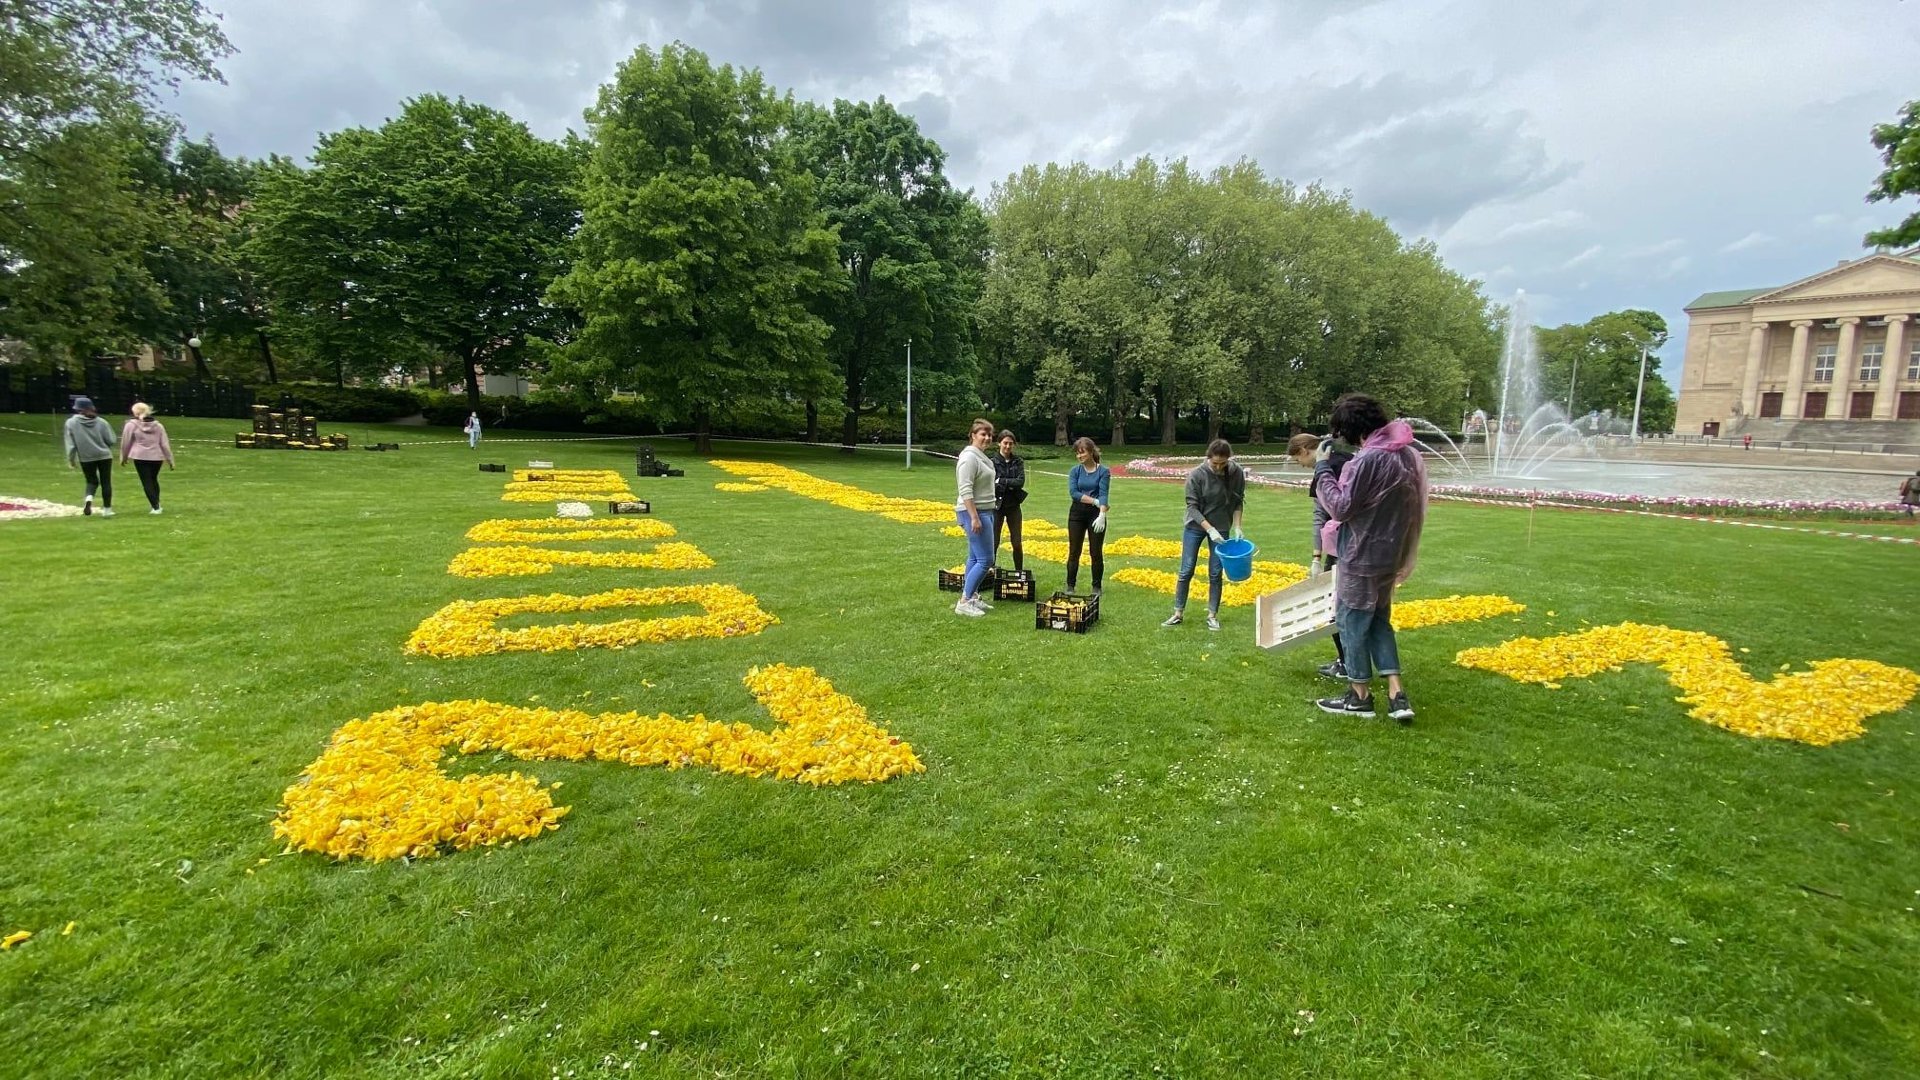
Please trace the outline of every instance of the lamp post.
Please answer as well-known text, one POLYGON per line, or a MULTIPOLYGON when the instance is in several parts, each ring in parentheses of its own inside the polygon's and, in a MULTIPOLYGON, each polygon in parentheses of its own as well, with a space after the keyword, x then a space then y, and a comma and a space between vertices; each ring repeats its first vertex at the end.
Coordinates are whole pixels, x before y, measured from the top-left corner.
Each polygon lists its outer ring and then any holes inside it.
POLYGON ((1570 422, 1574 416, 1573 405, 1575 390, 1577 384, 1578 356, 1577 352, 1573 359, 1566 410, 1567 418, 1570 422))
POLYGON ((1643 344, 1641 351, 1639 373, 1636 388, 1636 394, 1630 436, 1630 443, 1637 443, 1639 436, 1639 426, 1641 411, 1641 406, 1648 355, 1647 347, 1643 344))
POLYGON ((911 470, 912 454, 913 426, 912 371, 911 361, 912 353, 912 344, 910 336, 906 343, 906 433, 905 468, 911 470))

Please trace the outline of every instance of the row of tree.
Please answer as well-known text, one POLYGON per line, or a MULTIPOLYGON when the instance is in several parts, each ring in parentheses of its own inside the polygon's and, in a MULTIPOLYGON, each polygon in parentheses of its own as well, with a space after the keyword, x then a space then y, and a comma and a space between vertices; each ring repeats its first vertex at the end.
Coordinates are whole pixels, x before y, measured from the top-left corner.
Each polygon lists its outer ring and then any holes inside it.
MULTIPOLYGON (((1500 312, 1424 243, 1409 244, 1341 194, 1267 178, 1250 162, 1206 173, 1149 159, 1103 172, 1081 165, 1029 168, 993 187, 984 207, 946 180, 942 150, 888 102, 807 104, 684 46, 638 50, 602 89, 581 135, 550 142, 497 109, 431 94, 411 100, 385 125, 323 134, 308 164, 228 159, 209 141, 188 141, 153 107, 151 73, 210 79, 229 46, 194 0, 0 0, 0 49, 31 59, 0 81, 0 337, 25 341, 43 356, 84 359, 144 344, 178 347, 205 373, 208 356, 280 376, 372 381, 423 372, 432 384, 459 381, 477 403, 482 373, 526 372, 587 402, 632 390, 663 420, 690 422, 703 436, 733 408, 803 402, 813 437, 821 404, 838 413, 849 443, 861 416, 902 402, 910 341, 917 400, 1053 419, 1058 440, 1076 423, 1124 440, 1127 422, 1149 414, 1169 442, 1180 414, 1263 428, 1314 417, 1341 391, 1367 389, 1404 411, 1449 418, 1494 400, 1500 312)), ((1622 407, 1604 361, 1655 332, 1637 312, 1545 350, 1588 349, 1579 401, 1622 407)))

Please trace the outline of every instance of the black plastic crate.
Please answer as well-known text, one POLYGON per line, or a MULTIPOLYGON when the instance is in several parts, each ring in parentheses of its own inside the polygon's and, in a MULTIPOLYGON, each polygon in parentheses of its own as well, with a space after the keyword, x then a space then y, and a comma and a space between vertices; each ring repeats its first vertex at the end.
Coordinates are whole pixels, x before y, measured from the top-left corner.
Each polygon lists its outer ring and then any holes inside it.
POLYGON ((651 512, 650 502, 646 500, 616 500, 608 502, 608 512, 613 515, 632 514, 646 514, 651 512))
POLYGON ((996 601, 1031 602, 1038 600, 1034 576, 1031 571, 1002 569, 996 567, 993 571, 993 596, 996 601))
MULTIPOLYGON (((478 471, 488 473, 503 473, 507 470, 503 464, 489 463, 481 463, 478 471)), ((371 449, 381 449, 381 446, 377 445, 371 449)))
POLYGON ((1085 634, 1099 621, 1100 598, 1095 595, 1078 595, 1056 590, 1047 601, 1037 603, 1035 609, 1035 629, 1085 634))

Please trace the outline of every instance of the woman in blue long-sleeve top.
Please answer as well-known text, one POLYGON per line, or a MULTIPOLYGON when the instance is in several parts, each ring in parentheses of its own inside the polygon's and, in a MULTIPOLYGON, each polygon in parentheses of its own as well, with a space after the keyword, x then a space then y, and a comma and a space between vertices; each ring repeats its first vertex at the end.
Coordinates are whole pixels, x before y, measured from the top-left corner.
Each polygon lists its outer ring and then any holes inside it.
POLYGON ((1068 517, 1069 550, 1066 574, 1066 586, 1068 593, 1075 590, 1083 542, 1087 546, 1090 559, 1093 593, 1099 595, 1102 589, 1104 524, 1100 519, 1107 510, 1111 472, 1100 461, 1100 450, 1091 438, 1082 437, 1073 444, 1078 463, 1068 473, 1068 485, 1071 502, 1068 517))

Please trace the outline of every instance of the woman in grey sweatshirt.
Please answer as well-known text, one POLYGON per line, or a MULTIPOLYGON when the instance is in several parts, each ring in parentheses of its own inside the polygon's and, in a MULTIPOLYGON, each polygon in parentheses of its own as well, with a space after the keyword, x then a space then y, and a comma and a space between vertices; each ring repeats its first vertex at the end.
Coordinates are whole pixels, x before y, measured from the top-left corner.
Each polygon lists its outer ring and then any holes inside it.
POLYGON ((78 467, 82 470, 86 480, 82 514, 92 515, 94 498, 97 488, 102 500, 101 517, 112 517, 112 469, 116 443, 116 438, 109 423, 99 418, 93 402, 86 396, 74 398, 72 409, 76 415, 70 416, 63 427, 63 448, 70 468, 78 467))

